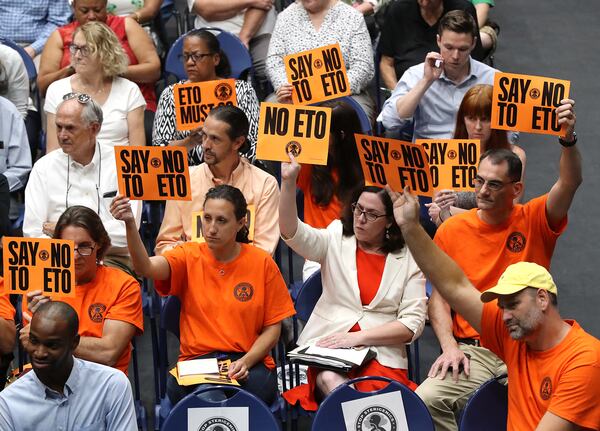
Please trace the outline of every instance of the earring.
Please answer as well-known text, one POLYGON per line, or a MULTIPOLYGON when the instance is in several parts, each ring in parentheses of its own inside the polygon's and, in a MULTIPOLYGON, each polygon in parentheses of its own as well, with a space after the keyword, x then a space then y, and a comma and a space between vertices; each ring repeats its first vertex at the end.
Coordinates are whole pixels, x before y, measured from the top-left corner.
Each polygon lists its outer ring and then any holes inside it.
POLYGON ((385 233, 385 239, 388 240, 390 239, 389 228, 386 228, 385 233))

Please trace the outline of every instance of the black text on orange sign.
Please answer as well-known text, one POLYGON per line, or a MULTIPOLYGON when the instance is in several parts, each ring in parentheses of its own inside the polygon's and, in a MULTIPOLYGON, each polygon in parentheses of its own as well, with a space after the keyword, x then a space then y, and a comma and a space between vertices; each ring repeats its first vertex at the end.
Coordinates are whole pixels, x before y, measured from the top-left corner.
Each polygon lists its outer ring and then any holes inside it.
MULTIPOLYGON (((166 197, 171 196, 186 197, 188 192, 186 182, 184 156, 182 151, 164 151, 162 154, 162 161, 163 173, 157 175, 158 187, 159 195, 166 197)), ((125 186, 125 196, 142 197, 144 193, 143 187, 142 174, 147 174, 149 170, 150 150, 128 150, 126 149, 120 152, 120 159, 124 163, 121 171, 125 186)))
MULTIPOLYGON (((340 69, 342 68, 341 53, 337 47, 333 47, 322 51, 323 63, 325 67, 325 73, 320 75, 320 79, 324 94, 327 97, 346 92, 347 88, 346 82, 344 78, 344 74, 340 69)), ((300 103, 310 101, 313 97, 308 78, 315 75, 313 68, 313 54, 309 53, 289 60, 289 66, 292 72, 291 74, 292 84, 296 93, 300 103)))
POLYGON ((196 124, 204 122, 208 114, 214 107, 226 105, 234 106, 231 101, 216 103, 201 104, 201 90, 199 86, 188 87, 176 86, 179 103, 179 110, 181 122, 184 124, 196 124))
POLYGON ((323 111, 316 111, 307 109, 297 108, 295 111, 293 120, 290 121, 290 112, 286 107, 266 106, 263 134, 272 135, 287 136, 290 125, 293 129, 293 136, 300 138, 310 138, 323 139, 328 132, 327 127, 327 114, 323 111))
MULTIPOLYGON (((451 187, 456 188, 475 187, 474 180, 477 174, 477 144, 461 142, 458 145, 458 165, 452 166, 452 183, 451 187)), ((421 144, 428 149, 428 160, 430 167, 432 188, 437 188, 439 183, 439 170, 438 165, 445 165, 447 162, 446 158, 447 156, 448 143, 444 142, 433 142, 421 144)))
MULTIPOLYGON (((7 248, 8 255, 8 264, 7 271, 10 275, 11 282, 9 288, 11 293, 22 293, 30 290, 30 278, 29 267, 38 265, 38 251, 40 243, 23 241, 22 242, 10 241, 7 248)), ((47 294, 58 293, 69 294, 72 288, 70 271, 68 269, 71 265, 71 248, 66 244, 53 243, 50 247, 49 260, 50 258, 50 267, 43 268, 43 280, 42 291, 47 294)))
MULTIPOLYGON (((515 127, 517 123, 518 104, 524 104, 531 84, 531 79, 520 78, 510 79, 507 77, 501 77, 498 82, 500 91, 498 98, 498 121, 501 126, 515 127)), ((564 98, 566 90, 564 84, 545 81, 543 85, 541 95, 540 106, 534 106, 531 127, 535 130, 552 130, 557 132, 561 130, 555 110, 560 105, 560 101, 564 98)))

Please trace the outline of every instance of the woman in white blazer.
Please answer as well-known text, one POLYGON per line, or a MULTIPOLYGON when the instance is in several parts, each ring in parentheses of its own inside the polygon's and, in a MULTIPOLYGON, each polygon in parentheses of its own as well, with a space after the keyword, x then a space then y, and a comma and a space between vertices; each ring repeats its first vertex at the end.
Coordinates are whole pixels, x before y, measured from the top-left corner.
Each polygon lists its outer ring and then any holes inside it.
MULTIPOLYGON (((287 245, 303 257, 321 263, 323 292, 298 341, 299 345, 311 344, 331 348, 345 348, 369 345, 377 354, 376 358, 347 374, 321 369, 309 369, 309 385, 303 385, 284 394, 289 403, 300 402, 305 409, 316 410, 317 402, 342 383, 351 378, 369 375, 383 375, 399 381, 414 389, 416 385, 408 380, 405 344, 410 343, 421 335, 425 322, 426 307, 425 279, 404 243, 400 230, 394 221, 392 203, 386 191, 378 187, 362 186, 354 194, 351 205, 344 209, 342 219, 333 221, 326 229, 315 229, 298 220, 295 197, 296 179, 301 168, 290 154, 291 163, 282 163, 281 171, 282 179, 279 216, 281 234, 287 245)), ((377 390, 386 383, 368 382, 358 390, 377 390)))

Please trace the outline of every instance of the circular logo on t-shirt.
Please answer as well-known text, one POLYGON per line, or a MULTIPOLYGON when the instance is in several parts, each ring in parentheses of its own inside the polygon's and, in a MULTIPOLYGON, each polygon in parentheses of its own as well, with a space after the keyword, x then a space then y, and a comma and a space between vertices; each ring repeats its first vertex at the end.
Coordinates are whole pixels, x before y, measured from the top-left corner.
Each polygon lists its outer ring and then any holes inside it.
POLYGON ((254 290, 252 285, 244 282, 245 283, 240 283, 234 287, 234 296, 238 301, 242 302, 246 302, 250 300, 253 296, 254 290))
POLYGON ((507 249, 513 253, 517 253, 521 252, 525 248, 526 242, 526 238, 522 233, 518 232, 512 232, 508 237, 506 244, 507 249))
POLYGON ((229 420, 223 417, 215 417, 209 419, 202 423, 198 429, 198 431, 237 431, 237 427, 229 420))
POLYGON ((100 323, 102 322, 104 318, 103 313, 105 312, 107 307, 103 304, 99 303, 93 303, 88 309, 88 314, 91 320, 96 323, 100 323))
POLYGON ((355 428, 356 431, 397 431, 397 421, 393 413, 385 407, 381 406, 373 406, 367 408, 360 413, 356 421, 355 428))
POLYGON ((540 396, 543 400, 547 400, 551 397, 552 393, 552 382, 550 378, 549 377, 545 377, 542 381, 541 385, 540 386, 540 396))

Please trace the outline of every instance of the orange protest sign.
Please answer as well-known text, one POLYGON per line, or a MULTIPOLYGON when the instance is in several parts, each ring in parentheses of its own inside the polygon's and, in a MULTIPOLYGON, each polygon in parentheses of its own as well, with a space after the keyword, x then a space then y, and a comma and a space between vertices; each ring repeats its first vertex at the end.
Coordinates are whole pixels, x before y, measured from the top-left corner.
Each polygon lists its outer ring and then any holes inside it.
POLYGON ((355 139, 359 154, 366 184, 384 187, 387 183, 394 191, 402 191, 406 185, 416 195, 431 197, 433 189, 429 165, 424 149, 419 145, 403 141, 367 135, 355 134, 355 139))
POLYGON ((561 100, 569 97, 570 81, 534 76, 503 73, 495 73, 492 108, 491 128, 498 129, 564 136, 566 132, 565 128, 558 125, 558 120, 555 110, 560 104, 561 100))
POLYGON ((450 139, 445 140, 418 139, 415 143, 422 146, 427 156, 428 162, 430 167, 432 186, 434 190, 447 189, 452 189, 456 191, 473 191, 475 186, 474 181, 477 174, 477 167, 480 155, 480 144, 479 140, 450 139))
POLYGON ((299 163, 326 165, 327 161, 331 115, 331 108, 324 107, 298 106, 287 104, 261 103, 257 144, 257 158, 263 160, 289 161, 288 153, 291 152, 299 163))
POLYGON ((203 125, 206 117, 211 110, 215 107, 225 105, 237 106, 235 83, 235 79, 227 79, 223 80, 218 80, 180 84, 175 84, 173 88, 177 130, 182 131, 191 130, 203 125))
POLYGON ((290 55, 283 57, 288 81, 294 88, 292 99, 294 104, 311 104, 344 96, 351 95, 349 80, 347 76, 346 69, 340 46, 338 43, 290 55))
POLYGON ((117 170, 119 193, 128 197, 133 200, 191 200, 190 184, 187 155, 185 147, 157 147, 135 146, 115 146, 115 155, 117 170))
POLYGON ((2 244, 4 252, 3 259, 5 281, 4 286, 4 293, 13 294, 25 294, 30 291, 41 290, 44 295, 52 297, 57 296, 75 296, 74 241, 64 240, 14 237, 3 237, 2 244))
MULTIPOLYGON (((191 240, 200 243, 205 242, 202 232, 202 221, 203 211, 192 212, 192 223, 191 221, 192 231, 191 240)), ((246 222, 246 226, 249 232, 248 234, 248 238, 252 243, 254 236, 255 214, 255 206, 251 204, 247 204, 246 222)))

